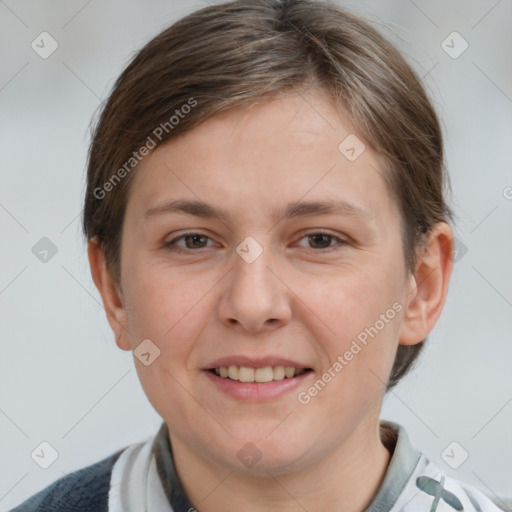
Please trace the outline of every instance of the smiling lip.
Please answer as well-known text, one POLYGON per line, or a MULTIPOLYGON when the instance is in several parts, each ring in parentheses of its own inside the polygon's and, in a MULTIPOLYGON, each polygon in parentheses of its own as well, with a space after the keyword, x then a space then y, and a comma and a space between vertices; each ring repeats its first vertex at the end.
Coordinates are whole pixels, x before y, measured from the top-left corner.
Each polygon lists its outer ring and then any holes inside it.
POLYGON ((213 383, 216 389, 236 399, 248 402, 260 402, 267 401, 278 398, 295 389, 299 386, 315 372, 307 371, 297 376, 277 381, 276 380, 263 383, 250 383, 232 380, 218 376, 207 368, 202 373, 213 383))

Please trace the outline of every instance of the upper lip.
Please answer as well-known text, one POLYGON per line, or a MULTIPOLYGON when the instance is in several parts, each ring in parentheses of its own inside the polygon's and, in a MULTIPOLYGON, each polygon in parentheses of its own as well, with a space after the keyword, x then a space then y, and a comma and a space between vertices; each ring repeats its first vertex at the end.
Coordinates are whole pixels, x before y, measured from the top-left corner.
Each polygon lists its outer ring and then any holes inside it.
POLYGON ((231 356, 223 357, 213 361, 203 368, 204 370, 208 370, 221 367, 227 367, 231 365, 248 367, 253 368, 259 368, 279 365, 293 367, 298 369, 301 368, 311 368, 311 367, 295 361, 277 356, 253 357, 242 355, 235 355, 231 356))

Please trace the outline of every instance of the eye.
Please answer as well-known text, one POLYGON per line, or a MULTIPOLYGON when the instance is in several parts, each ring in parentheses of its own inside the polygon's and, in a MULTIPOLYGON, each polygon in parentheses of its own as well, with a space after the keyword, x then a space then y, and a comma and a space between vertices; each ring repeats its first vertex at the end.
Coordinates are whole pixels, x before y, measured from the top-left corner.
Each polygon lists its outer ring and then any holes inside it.
POLYGON ((205 240, 211 240, 207 236, 194 232, 189 232, 184 234, 183 234, 166 243, 164 247, 171 249, 169 250, 185 251, 188 249, 200 249, 204 247, 203 244, 205 240), (182 246, 177 245, 177 242, 182 239, 186 240, 185 241, 185 249, 182 248, 182 246), (188 240, 191 243, 187 243, 188 240))
POLYGON ((311 233, 304 236, 301 239, 307 238, 309 243, 312 243, 314 249, 318 249, 320 251, 325 251, 331 248, 330 242, 334 240, 337 241, 338 245, 343 245, 347 243, 346 241, 334 235, 328 233, 320 232, 314 232, 316 233, 311 233))
MULTIPOLYGON (((187 252, 187 249, 192 250, 205 248, 208 240, 212 240, 208 237, 197 232, 189 232, 179 236, 168 242, 163 247, 180 252, 187 252), (181 246, 177 242, 182 240, 183 239, 185 243, 185 247, 181 246)), ((332 234, 321 232, 315 232, 303 236, 300 240, 304 239, 308 239, 308 242, 314 246, 310 247, 319 251, 325 251, 333 247, 330 242, 336 241, 338 245, 343 245, 347 243, 346 241, 332 234)))

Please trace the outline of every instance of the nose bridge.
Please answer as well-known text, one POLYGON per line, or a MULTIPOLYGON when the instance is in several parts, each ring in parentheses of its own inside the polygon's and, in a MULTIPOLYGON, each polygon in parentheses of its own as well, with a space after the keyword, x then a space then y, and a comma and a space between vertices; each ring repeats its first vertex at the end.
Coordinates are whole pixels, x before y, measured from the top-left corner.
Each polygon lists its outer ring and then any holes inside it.
POLYGON ((222 317, 221 320, 225 322, 242 324, 248 330, 258 330, 271 320, 273 324, 277 320, 284 321, 289 314, 284 285, 274 274, 273 265, 275 261, 271 252, 270 236, 266 237, 260 236, 257 241, 255 237, 248 237, 241 242, 237 248, 227 290, 221 300, 221 305, 219 313, 222 317))
MULTIPOLYGON (((240 243, 236 250, 237 255, 235 256, 232 280, 232 285, 236 292, 242 294, 255 297, 260 301, 266 297, 267 300, 273 292, 272 274, 268 268, 271 264, 272 257, 269 241, 270 237, 266 237, 264 241, 262 236, 258 237, 259 241, 250 235, 240 243)), ((248 297, 238 297, 239 300, 244 300, 248 297)))

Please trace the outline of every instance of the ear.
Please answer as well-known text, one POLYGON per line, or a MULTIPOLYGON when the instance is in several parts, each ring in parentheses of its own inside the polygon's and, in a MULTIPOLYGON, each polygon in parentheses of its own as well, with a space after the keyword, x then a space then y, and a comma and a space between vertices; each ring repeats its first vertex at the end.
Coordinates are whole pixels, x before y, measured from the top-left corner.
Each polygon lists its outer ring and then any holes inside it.
POLYGON ((124 350, 131 350, 130 338, 128 332, 126 310, 123 301, 122 291, 117 286, 112 276, 96 236, 88 241, 88 256, 93 280, 101 296, 108 321, 115 335, 117 345, 124 350))
POLYGON ((425 339, 436 323, 441 313, 446 297, 453 264, 454 249, 453 234, 449 225, 443 221, 435 225, 428 236, 426 244, 419 249, 417 256, 417 263, 415 273, 410 277, 408 294, 405 301, 406 305, 399 340, 400 345, 414 345, 425 339))

